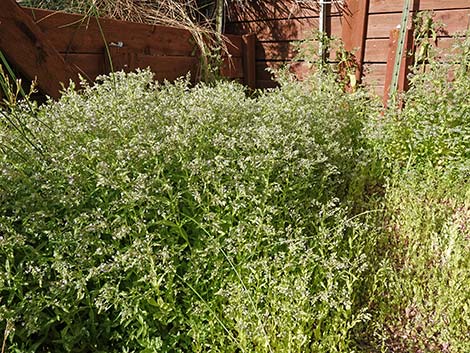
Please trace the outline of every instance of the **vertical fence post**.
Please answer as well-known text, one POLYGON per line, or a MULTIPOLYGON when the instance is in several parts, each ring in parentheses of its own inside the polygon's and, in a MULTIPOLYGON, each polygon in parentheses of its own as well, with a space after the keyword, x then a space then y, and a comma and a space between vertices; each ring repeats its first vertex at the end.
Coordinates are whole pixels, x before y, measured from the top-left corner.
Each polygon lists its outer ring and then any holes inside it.
POLYGON ((384 91, 383 100, 384 106, 388 106, 387 105, 389 98, 390 90, 395 62, 395 59, 398 46, 399 34, 399 29, 393 29, 390 33, 388 47, 387 62, 385 78, 384 87, 384 91))
POLYGON ((402 64, 398 84, 398 90, 402 92, 407 91, 409 87, 409 78, 410 70, 414 60, 415 45, 414 40, 414 32, 413 28, 409 28, 411 29, 407 29, 405 40, 405 52, 402 58, 402 64))
POLYGON ((252 89, 256 89, 256 55, 255 51, 256 35, 252 33, 253 34, 247 34, 242 36, 243 48, 243 60, 244 84, 252 89))
MULTIPOLYGON (((405 36, 404 49, 402 53, 397 81, 397 88, 398 92, 403 92, 409 89, 409 80, 410 68, 413 62, 414 48, 414 37, 412 29, 407 29, 405 36)), ((399 29, 395 29, 390 32, 386 72, 384 88, 383 104, 386 107, 390 98, 394 72, 399 41, 400 31, 399 29)))
POLYGON ((360 82, 362 76, 365 52, 367 33, 369 6, 369 0, 347 0, 345 6, 342 18, 342 36, 345 48, 348 51, 352 51, 357 50, 356 55, 357 63, 358 67, 356 73, 357 82, 360 82))
POLYGON ((330 5, 329 1, 327 4, 324 0, 320 0, 319 21, 319 32, 322 37, 319 43, 319 50, 318 54, 322 64, 326 62, 326 54, 327 48, 324 47, 323 38, 323 36, 327 36, 328 35, 326 22, 328 13, 328 6, 330 5))

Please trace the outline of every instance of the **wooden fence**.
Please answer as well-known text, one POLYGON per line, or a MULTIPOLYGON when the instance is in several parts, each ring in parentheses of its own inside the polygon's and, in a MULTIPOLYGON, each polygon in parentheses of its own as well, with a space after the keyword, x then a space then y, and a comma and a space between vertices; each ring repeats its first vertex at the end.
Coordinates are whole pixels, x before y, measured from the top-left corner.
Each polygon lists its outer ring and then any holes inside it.
MULTIPOLYGON (((267 0, 262 2, 243 3, 243 8, 235 4, 231 9, 227 30, 231 33, 241 34, 251 32, 257 34, 256 49, 256 67, 257 87, 271 87, 275 85, 265 68, 275 68, 290 62, 295 53, 292 46, 296 41, 305 39, 311 31, 318 28, 319 12, 316 1, 305 1, 290 0, 283 1, 267 0)), ((343 9, 339 10, 334 6, 329 6, 327 16, 327 34, 343 38, 347 50, 356 49, 361 73, 365 82, 379 94, 383 94, 387 72, 387 60, 393 50, 390 46, 393 45, 392 30, 400 25, 404 0, 345 0, 343 9)), ((470 22, 470 0, 412 0, 412 13, 425 10, 432 10, 434 14, 434 21, 444 23, 444 31, 439 33, 437 46, 446 49, 452 45, 452 36, 469 28, 470 22)), ((292 69, 301 75, 305 67, 298 65, 292 69)))
MULTIPOLYGON (((186 30, 162 26, 141 24, 41 10, 22 8, 13 0, 0 0, 0 48, 14 67, 28 79, 37 77, 42 90, 52 96, 57 96, 60 89, 60 82, 66 82, 70 79, 76 80, 79 74, 92 80, 98 75, 113 70, 132 70, 138 67, 150 67, 155 73, 156 79, 174 79, 191 71, 193 79, 200 74, 201 68, 197 47, 190 32, 186 30)), ((294 43, 307 37, 313 30, 318 28, 319 12, 316 0, 264 0, 266 1, 233 2, 226 27, 230 55, 224 58, 222 75, 243 82, 253 88, 268 88, 276 85, 266 68, 276 68, 291 61, 295 54, 294 43)), ((392 31, 400 24, 404 0, 344 0, 341 10, 334 6, 327 6, 326 27, 327 34, 342 38, 347 50, 355 50, 359 67, 358 76, 379 94, 383 94, 389 82, 391 66, 397 34, 392 31)), ((445 30, 439 33, 437 46, 446 49, 452 45, 452 36, 467 29, 470 24, 470 0, 412 0, 412 14, 424 10, 433 10, 435 21, 445 24, 445 30)), ((301 76, 307 68, 299 62, 291 69, 301 76)), ((401 75, 401 88, 405 86, 406 72, 401 75)))
MULTIPOLYGON (((201 73, 201 58, 196 44, 190 31, 165 26, 141 24, 102 18, 86 17, 79 15, 19 7, 14 0, 0 0, 0 49, 12 66, 26 78, 31 80, 37 77, 40 90, 56 98, 63 82, 67 83, 71 79, 76 82, 79 74, 92 81, 99 75, 114 70, 131 70, 149 67, 154 73, 157 80, 173 80, 190 72, 194 79, 201 73)), ((221 72, 223 76, 243 82, 250 86, 254 86, 254 38, 250 35, 226 35, 229 55, 224 57, 221 72)))

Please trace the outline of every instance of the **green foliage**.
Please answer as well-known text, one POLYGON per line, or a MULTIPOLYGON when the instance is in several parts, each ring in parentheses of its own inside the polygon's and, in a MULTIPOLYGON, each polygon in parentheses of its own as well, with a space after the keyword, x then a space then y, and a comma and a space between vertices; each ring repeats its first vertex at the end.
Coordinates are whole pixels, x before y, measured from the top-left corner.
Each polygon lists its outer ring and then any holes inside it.
POLYGON ((298 42, 295 48, 296 55, 293 60, 294 63, 303 62, 311 72, 319 71, 326 72, 330 75, 333 75, 341 85, 343 89, 350 91, 355 91, 358 87, 356 76, 356 72, 358 67, 358 63, 354 53, 345 49, 344 44, 341 39, 334 37, 330 37, 323 32, 314 31, 306 38, 298 42))
POLYGON ((226 81, 190 87, 185 79, 172 84, 156 84, 147 70, 131 74, 117 73, 78 93, 71 86, 59 101, 39 106, 16 100, 1 112, 0 129, 0 324, 5 352, 408 352, 465 352, 470 350, 470 270, 469 227, 470 221, 468 80, 469 44, 466 40, 454 56, 441 63, 429 62, 429 70, 417 71, 401 111, 390 108, 381 115, 376 103, 362 91, 347 93, 335 70, 318 70, 301 83, 284 73, 280 76, 281 88, 247 97, 243 87, 226 81))
POLYGON ((373 321, 379 327, 378 340, 392 352, 469 352, 470 310, 469 304, 470 294, 470 249, 469 242, 470 228, 470 187, 468 183, 468 175, 427 169, 402 172, 393 176, 386 196, 387 218, 384 228, 388 240, 383 244, 388 264, 384 269, 388 268, 386 278, 379 288, 373 304, 377 306, 373 321))
POLYGON ((374 332, 376 339, 372 345, 386 352, 465 352, 470 350, 470 311, 468 303, 470 296, 470 270, 469 223, 470 187, 468 182, 470 175, 470 113, 467 93, 470 87, 470 81, 467 73, 469 61, 468 38, 453 53, 440 62, 431 59, 426 70, 418 70, 413 78, 411 88, 403 97, 404 106, 401 110, 389 109, 384 115, 372 120, 370 128, 371 143, 378 151, 387 181, 383 203, 384 210, 383 219, 377 221, 383 232, 381 249, 383 260, 380 271, 382 277, 376 284, 376 291, 372 299, 371 325, 367 331, 374 332))
POLYGON ((403 166, 408 163, 426 165, 443 169, 450 165, 459 164, 468 171, 470 155, 470 105, 467 97, 470 86, 470 78, 468 74, 468 66, 470 62, 469 49, 470 39, 465 39, 454 52, 459 53, 449 57, 444 61, 431 61, 427 73, 417 73, 413 78, 411 88, 404 98, 404 110, 391 109, 387 111, 386 120, 378 121, 378 125, 383 125, 382 134, 376 139, 389 163, 397 163, 403 166))
POLYGON ((19 107, 13 113, 30 129, 44 150, 40 153, 18 137, 16 132, 2 125, 1 144, 12 146, 19 154, 6 149, 0 159, 0 330, 10 329, 6 342, 8 352, 307 352, 346 352, 355 348, 355 336, 369 316, 359 294, 369 270, 364 251, 372 249, 375 239, 348 214, 350 187, 358 169, 366 163, 362 125, 368 110, 364 94, 348 95, 329 77, 303 85, 292 81, 281 89, 248 99, 242 86, 230 82, 189 88, 185 81, 162 85, 154 84, 150 72, 125 75, 120 72, 77 94, 71 87, 60 100, 35 109, 34 114, 19 107))
POLYGON ((432 61, 435 54, 435 46, 437 42, 438 35, 444 32, 442 23, 435 21, 433 12, 427 11, 419 11, 414 18, 414 44, 416 48, 414 59, 414 68, 417 70, 425 71, 427 62, 428 64, 431 59, 432 61))

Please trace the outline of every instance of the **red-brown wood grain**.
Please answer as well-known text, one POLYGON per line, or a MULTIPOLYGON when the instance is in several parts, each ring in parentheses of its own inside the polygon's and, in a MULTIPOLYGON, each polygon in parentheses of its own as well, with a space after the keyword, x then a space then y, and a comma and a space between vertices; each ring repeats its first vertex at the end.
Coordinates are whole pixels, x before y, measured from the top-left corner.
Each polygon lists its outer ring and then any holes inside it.
MULTIPOLYGON (((231 15, 227 30, 240 34, 250 31, 256 33, 258 40, 256 45, 257 79, 265 85, 270 78, 263 73, 266 67, 276 67, 281 64, 288 64, 295 55, 295 41, 305 39, 314 30, 318 29, 318 7, 311 2, 303 8, 299 5, 307 3, 293 0, 281 1, 268 0, 263 2, 254 2, 235 9, 231 15)), ((404 4, 403 0, 345 0, 346 8, 341 13, 333 7, 329 14, 327 20, 329 33, 343 38, 347 49, 355 48, 360 61, 363 66, 364 82, 383 92, 390 31, 398 26, 401 22, 401 12, 404 4), (363 9, 368 9, 366 14, 363 9)), ((413 0, 413 11, 432 10, 435 22, 444 24, 443 30, 439 32, 437 47, 449 51, 453 42, 452 36, 470 28, 470 0, 413 0)))
MULTIPOLYGON (((190 30, 157 25, 150 25, 40 9, 22 8, 13 0, 1 0, 0 5, 0 49, 5 53, 12 64, 28 81, 37 77, 42 91, 54 97, 58 97, 62 84, 67 85, 70 78, 78 82, 78 74, 92 82, 98 75, 120 70, 130 71, 138 68, 150 68, 154 73, 157 80, 173 80, 190 72, 193 82, 201 77, 201 66, 200 51, 190 30)), ((225 35, 224 44, 227 51, 223 56, 221 74, 226 77, 243 81, 244 73, 244 42, 241 35, 225 35)))
POLYGON ((246 86, 252 89, 256 89, 256 35, 251 33, 252 34, 247 34, 242 36, 243 42, 243 50, 244 54, 243 58, 243 62, 244 82, 246 86))
MULTIPOLYGON (((254 1, 234 2, 228 12, 229 22, 256 22, 264 20, 283 19, 291 19, 298 18, 315 17, 319 17, 319 7, 317 1, 309 1, 287 0, 282 1, 276 0, 266 0, 262 1, 254 1)), ((341 11, 336 6, 332 6, 329 10, 329 13, 333 15, 338 15, 341 11)))
POLYGON ((0 48, 12 65, 25 77, 29 80, 37 79, 38 85, 41 91, 55 98, 59 96, 63 85, 67 86, 70 79, 78 81, 77 71, 72 66, 68 64, 55 48, 53 44, 45 34, 38 27, 31 18, 24 13, 19 5, 13 0, 2 0, 0 3, 0 48))
POLYGON ((368 22, 369 0, 349 0, 346 2, 348 10, 343 13, 342 22, 342 38, 345 50, 355 53, 357 67, 356 72, 356 78, 359 83, 362 77, 364 57, 365 55, 365 48, 368 26, 368 22))
MULTIPOLYGON (((466 0, 419 0, 419 10, 438 10, 461 9, 470 9, 470 2, 466 0)), ((370 0, 370 7, 369 14, 378 13, 384 13, 397 12, 401 13, 403 6, 403 1, 391 0, 370 0)))

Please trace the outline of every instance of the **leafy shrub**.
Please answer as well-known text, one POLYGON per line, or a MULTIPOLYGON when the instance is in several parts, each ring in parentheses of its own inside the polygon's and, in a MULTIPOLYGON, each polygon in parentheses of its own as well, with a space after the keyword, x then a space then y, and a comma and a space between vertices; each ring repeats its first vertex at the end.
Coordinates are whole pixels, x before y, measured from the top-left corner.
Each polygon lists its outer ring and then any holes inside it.
POLYGON ((430 63, 430 70, 415 74, 412 89, 404 95, 404 109, 379 114, 375 103, 361 91, 346 95, 340 82, 326 72, 314 74, 301 83, 281 75, 282 88, 247 97, 242 86, 226 82, 190 87, 185 80, 163 85, 153 83, 149 72, 117 73, 78 93, 69 88, 60 101, 38 107, 33 103, 12 105, 0 115, 0 325, 7 352, 366 352, 464 352, 469 350, 469 205, 469 127, 467 95, 468 46, 464 45, 456 59, 430 63))
POLYGON ((231 82, 189 87, 185 81, 163 85, 153 84, 149 71, 126 75, 119 72, 78 94, 71 87, 58 102, 31 109, 19 108, 3 115, 14 117, 31 131, 32 143, 28 143, 4 121, 1 127, 0 230, 0 327, 5 333, 7 349, 12 352, 307 352, 350 352, 358 343, 354 338, 368 318, 363 296, 369 269, 365 253, 373 251, 375 233, 347 213, 354 178, 366 162, 362 126, 369 106, 363 93, 346 94, 328 77, 313 79, 307 84, 292 82, 280 89, 248 99, 242 87, 231 82))
POLYGON ((386 346, 390 352, 467 352, 470 348, 470 341, 468 335, 470 328, 470 309, 467 302, 470 297, 470 248, 469 244, 470 204, 470 188, 468 182, 468 175, 447 171, 417 169, 399 173, 393 176, 384 201, 386 208, 383 250, 386 254, 382 269, 385 274, 373 299, 375 309, 372 317, 379 340, 374 346, 386 346))
POLYGON ((470 313, 468 304, 470 283, 469 211, 470 189, 468 181, 470 176, 470 114, 468 96, 470 85, 468 74, 469 43, 467 38, 457 51, 442 61, 430 60, 427 71, 418 73, 413 77, 411 90, 403 95, 404 108, 400 111, 391 109, 371 123, 371 141, 378 149, 383 168, 382 172, 387 178, 383 203, 383 218, 377 221, 377 226, 382 227, 381 250, 383 261, 379 266, 381 274, 376 282, 376 290, 371 298, 371 326, 366 330, 370 337, 376 337, 371 346, 381 347, 388 352, 465 352, 470 350, 470 341, 468 335, 470 328, 470 313))
POLYGON ((402 166, 408 163, 426 165, 443 168, 458 161, 467 165, 460 166, 468 169, 468 161, 470 157, 470 105, 467 96, 470 86, 470 79, 468 73, 468 69, 470 62, 469 50, 470 38, 457 45, 453 54, 447 57, 445 61, 431 60, 426 73, 417 73, 412 80, 412 87, 404 97, 404 107, 402 111, 391 109, 387 112, 383 133, 378 140, 383 149, 384 154, 389 161, 397 162, 402 166))

